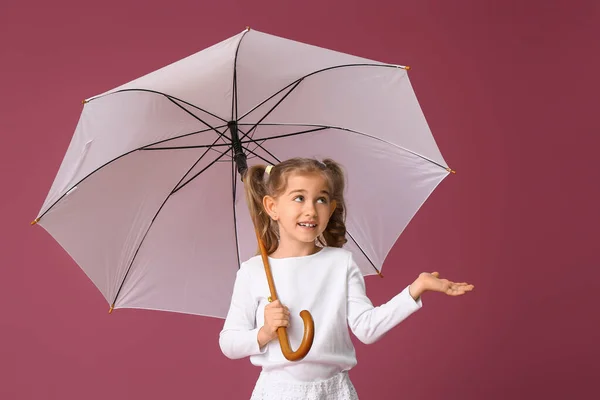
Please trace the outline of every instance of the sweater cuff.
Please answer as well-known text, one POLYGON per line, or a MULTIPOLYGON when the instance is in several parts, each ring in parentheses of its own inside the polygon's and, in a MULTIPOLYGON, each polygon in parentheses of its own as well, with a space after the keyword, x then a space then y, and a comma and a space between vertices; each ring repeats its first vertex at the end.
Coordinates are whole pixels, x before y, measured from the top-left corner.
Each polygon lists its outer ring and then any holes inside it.
POLYGON ((412 312, 419 310, 423 305, 422 300, 422 296, 414 300, 411 295, 409 290, 410 286, 409 284, 402 292, 395 296, 392 300, 397 306, 407 309, 412 312))
POLYGON ((260 349, 258 342, 258 333, 261 328, 256 328, 248 332, 247 341, 248 339, 247 346, 247 352, 249 356, 262 354, 266 353, 267 345, 261 348, 260 349))

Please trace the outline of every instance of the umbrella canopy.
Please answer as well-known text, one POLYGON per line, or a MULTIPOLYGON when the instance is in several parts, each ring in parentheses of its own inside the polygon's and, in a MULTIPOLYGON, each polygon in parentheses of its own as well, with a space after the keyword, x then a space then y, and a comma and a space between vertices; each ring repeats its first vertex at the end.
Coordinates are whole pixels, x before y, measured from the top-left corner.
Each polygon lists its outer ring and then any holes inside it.
POLYGON ((296 156, 334 159, 344 166, 348 180, 346 199, 348 212, 346 248, 352 252, 364 275, 377 274, 394 242, 433 190, 450 172, 434 140, 410 83, 407 67, 382 63, 281 38, 249 29, 222 42, 133 81, 84 101, 83 111, 68 149, 36 221, 69 253, 114 308, 139 308, 179 312, 225 318, 239 263, 256 254, 256 239, 235 161, 242 154, 249 163, 276 163, 296 156))

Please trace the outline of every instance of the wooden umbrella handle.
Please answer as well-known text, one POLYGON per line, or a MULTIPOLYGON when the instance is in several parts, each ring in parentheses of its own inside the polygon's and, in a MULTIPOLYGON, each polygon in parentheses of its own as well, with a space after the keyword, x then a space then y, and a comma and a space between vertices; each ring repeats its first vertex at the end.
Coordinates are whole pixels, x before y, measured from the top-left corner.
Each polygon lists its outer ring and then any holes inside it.
MULTIPOLYGON (((285 358, 290 361, 297 361, 303 359, 309 351, 313 343, 314 335, 314 322, 309 311, 303 309, 300 314, 304 324, 304 335, 298 350, 294 352, 291 348, 286 327, 278 327, 277 332, 282 352, 285 358)), ((271 295, 271 301, 277 300, 277 296, 265 246, 260 236, 259 232, 255 229, 258 242, 268 282, 271 295)))

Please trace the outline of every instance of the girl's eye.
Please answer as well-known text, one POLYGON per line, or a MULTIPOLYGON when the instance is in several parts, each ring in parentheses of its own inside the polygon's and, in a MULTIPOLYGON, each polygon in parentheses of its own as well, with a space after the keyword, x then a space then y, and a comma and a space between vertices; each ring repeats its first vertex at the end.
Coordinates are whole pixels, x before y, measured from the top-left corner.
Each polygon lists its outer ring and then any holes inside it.
MULTIPOLYGON (((301 202, 305 200, 304 196, 300 195, 294 197, 293 201, 297 202, 301 202)), ((322 197, 317 200, 317 201, 323 204, 327 204, 328 202, 327 198, 323 197, 322 197)))

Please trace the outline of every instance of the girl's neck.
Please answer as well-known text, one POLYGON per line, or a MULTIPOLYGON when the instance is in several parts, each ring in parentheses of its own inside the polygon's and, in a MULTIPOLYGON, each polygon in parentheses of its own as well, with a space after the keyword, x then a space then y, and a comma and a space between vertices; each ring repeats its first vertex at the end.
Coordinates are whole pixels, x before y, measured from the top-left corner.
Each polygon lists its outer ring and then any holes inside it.
POLYGON ((269 255, 273 258, 278 258, 299 257, 308 256, 316 253, 321 249, 313 243, 284 243, 280 242, 278 248, 274 252, 269 255))

